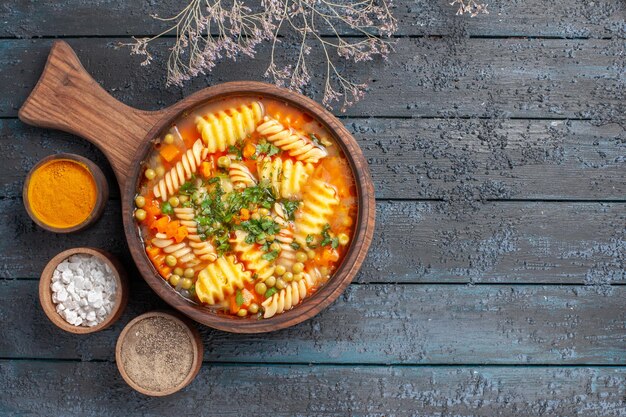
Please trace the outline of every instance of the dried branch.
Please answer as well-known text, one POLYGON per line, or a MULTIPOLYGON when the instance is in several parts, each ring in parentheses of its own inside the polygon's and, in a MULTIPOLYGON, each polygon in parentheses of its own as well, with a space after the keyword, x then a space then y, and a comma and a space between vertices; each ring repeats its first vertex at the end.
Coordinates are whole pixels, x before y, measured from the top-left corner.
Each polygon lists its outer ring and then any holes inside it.
MULTIPOLYGON (((184 81, 211 71, 223 56, 234 61, 240 56, 254 57, 257 45, 265 41, 271 42, 270 62, 264 76, 271 78, 275 84, 301 92, 311 81, 313 71, 306 60, 313 48, 317 48, 326 62, 321 63, 325 72, 323 104, 330 108, 333 102, 341 102, 342 110, 358 101, 364 94, 367 85, 343 75, 340 61, 363 62, 379 57, 385 59, 393 47, 394 41, 390 39, 398 27, 390 10, 392 0, 265 0, 249 3, 257 5, 255 11, 245 5, 243 0, 190 0, 189 4, 176 15, 168 18, 153 17, 162 21, 173 23, 171 27, 156 36, 145 38, 135 38, 133 43, 119 45, 131 47, 131 54, 145 56, 142 65, 149 65, 153 58, 148 49, 149 43, 166 34, 176 33, 176 40, 168 59, 167 85, 182 85, 184 81), (293 39, 298 47, 295 61, 280 63, 277 54, 277 44, 293 39), (339 31, 352 34, 357 36, 341 35, 339 31)), ((459 4, 458 14, 470 13, 473 17, 479 13, 487 13, 486 6, 473 0, 454 0, 451 5, 459 4)))
POLYGON ((481 13, 485 14, 489 13, 487 9, 487 4, 481 3, 474 0, 453 0, 450 5, 458 5, 459 7, 456 14, 458 15, 469 14, 474 17, 481 13))

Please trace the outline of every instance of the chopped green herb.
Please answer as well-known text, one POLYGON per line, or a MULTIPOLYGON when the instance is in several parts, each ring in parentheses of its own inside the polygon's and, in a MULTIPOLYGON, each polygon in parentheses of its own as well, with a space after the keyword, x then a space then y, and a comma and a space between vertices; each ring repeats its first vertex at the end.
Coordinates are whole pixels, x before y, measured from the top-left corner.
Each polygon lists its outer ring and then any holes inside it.
POLYGON ((315 134, 311 133, 309 136, 311 140, 316 146, 320 147, 324 147, 320 140, 315 134))
POLYGON ((313 235, 309 234, 306 237, 305 241, 308 247, 312 249, 316 248, 318 246, 313 244, 315 238, 313 235))
POLYGON ((240 290, 237 290, 236 297, 235 301, 236 301, 237 306, 241 307, 244 303, 244 299, 242 294, 240 290))
POLYGON ((277 287, 272 287, 268 289, 265 294, 265 298, 269 298, 273 295, 277 293, 279 291, 275 288, 277 287))
POLYGON ((298 250, 302 247, 296 242, 294 241, 290 243, 290 245, 294 250, 298 250))
POLYGON ((189 195, 196 191, 195 182, 195 176, 192 176, 191 180, 187 181, 183 184, 182 184, 178 191, 182 194, 189 195))
POLYGON ((277 251, 272 251, 264 254, 260 257, 264 260, 271 261, 275 260, 278 256, 280 252, 276 250, 277 251))
POLYGON ((299 207, 302 201, 283 200, 282 203, 285 213, 287 217, 287 220, 294 220, 295 218, 295 212, 299 207))
POLYGON ((163 202, 161 205, 161 212, 164 214, 172 214, 174 213, 173 208, 169 202, 163 202))
MULTIPOLYGON (((242 155, 242 151, 240 146, 239 147, 232 145, 228 147, 228 152, 234 155, 235 155, 235 159, 240 161, 243 159, 242 155)), ((238 143, 238 145, 242 145, 239 143, 238 143)))
POLYGON ((268 142, 261 142, 257 144, 255 154, 250 159, 256 160, 259 156, 264 155, 270 157, 277 154, 281 152, 281 149, 268 142))
POLYGON ((331 237, 330 232, 330 226, 328 223, 323 227, 322 234, 322 240, 320 244, 320 246, 326 246, 330 245, 333 248, 337 248, 339 244, 338 239, 337 237, 331 237))
POLYGON ((246 243, 251 244, 255 242, 263 241, 269 235, 276 235, 280 230, 280 225, 270 218, 264 218, 256 220, 252 219, 240 223, 234 227, 237 229, 245 231, 249 234, 245 238, 246 243))

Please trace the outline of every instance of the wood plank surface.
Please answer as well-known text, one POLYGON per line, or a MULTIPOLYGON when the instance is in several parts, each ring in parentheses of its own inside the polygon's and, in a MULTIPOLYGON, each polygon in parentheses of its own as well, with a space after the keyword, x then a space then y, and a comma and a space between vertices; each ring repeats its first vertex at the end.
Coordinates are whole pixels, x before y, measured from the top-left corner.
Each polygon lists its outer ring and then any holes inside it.
MULTIPOLYGON (((626 286, 614 286, 606 293, 578 286, 352 285, 343 296, 317 316, 297 326, 268 334, 238 335, 217 331, 198 325, 205 345, 205 360, 223 362, 418 364, 509 364, 532 365, 547 364, 626 365, 626 286)), ((131 296, 127 311, 114 327, 95 334, 79 336, 62 332, 47 320, 38 303, 38 281, 0 281, 0 318, 2 323, 20 323, 2 330, 4 337, 0 339, 0 357, 97 360, 113 360, 115 341, 124 324, 141 313, 164 307, 163 303, 137 276, 131 285, 131 296), (16 305, 10 300, 21 300, 16 305)))
MULTIPOLYGON (((368 83, 370 87, 367 98, 348 110, 347 116, 440 117, 463 116, 533 118, 576 118, 593 119, 603 123, 623 121, 626 108, 623 97, 626 85, 623 76, 625 64, 623 57, 626 45, 623 40, 495 39, 403 38, 398 40, 395 51, 386 62, 376 61, 375 65, 347 66, 345 75, 368 83)), ((253 66, 243 61, 219 63, 210 75, 197 78, 182 88, 165 88, 163 55, 167 53, 167 41, 157 42, 155 63, 141 68, 138 58, 128 58, 128 51, 113 48, 119 40, 114 38, 68 39, 93 77, 117 98, 129 105, 143 109, 157 109, 173 103, 205 86, 233 80, 263 80, 262 60, 267 57, 267 48, 261 49, 253 66)), ((52 40, 5 40, 0 42, 0 83, 5 91, 0 98, 0 117, 15 117, 18 109, 34 86, 43 68, 52 40)), ((315 49, 311 53, 311 71, 323 75, 321 52, 315 49)), ((308 94, 319 101, 320 93, 318 84, 309 89, 308 94)))
MULTIPOLYGON (((359 142, 369 163, 378 198, 405 199, 453 199, 463 196, 477 200, 492 199, 555 199, 626 200, 626 178, 624 171, 626 148, 626 129, 617 123, 598 125, 588 121, 472 119, 348 119, 342 120, 359 142)), ((56 152, 68 152, 77 153, 91 159, 103 168, 108 178, 114 179, 108 163, 100 151, 80 138, 60 132, 30 127, 15 119, 0 120, 0 152, 4 157, 0 170, 0 197, 21 197, 23 181, 27 173, 41 158, 56 152)), ((110 181, 111 196, 119 197, 117 185, 110 181)))
MULTIPOLYGON (((377 226, 371 250, 356 280, 363 283, 373 282, 540 283, 582 283, 602 287, 608 284, 626 282, 626 203, 534 203, 496 202, 476 204, 459 201, 440 202, 382 201, 377 204, 377 226)), ((110 201, 101 220, 91 229, 71 235, 54 235, 39 228, 28 218, 20 199, 0 199, 0 233, 10 238, 0 240, 0 278, 37 278, 49 259, 65 248, 80 246, 96 246, 119 255, 126 265, 132 265, 123 234, 118 201, 110 201)))
MULTIPOLYGON (((518 1, 496 0, 488 2, 489 14, 474 18, 454 16, 458 8, 450 6, 451 0, 396 0, 393 11, 399 23, 398 35, 448 35, 461 33, 472 36, 537 36, 560 37, 599 37, 624 36, 626 8, 623 2, 612 0, 596 0, 592 2, 585 0, 560 1, 530 0, 518 1)), ((0 15, 4 23, 0 32, 2 37, 76 36, 118 36, 158 34, 167 28, 167 24, 151 18, 152 13, 164 17, 174 16, 184 5, 174 0, 135 3, 122 0, 112 0, 92 2, 73 0, 28 2, 17 0, 7 0, 0 7, 0 15)))
POLYGON ((7 416, 30 415, 98 417, 129 415, 161 416, 184 415, 211 416, 241 416, 242 403, 256 415, 287 416, 322 416, 341 415, 364 416, 553 416, 558 415, 617 416, 625 414, 626 369, 622 368, 602 367, 511 368, 507 367, 381 367, 359 366, 341 367, 285 365, 279 366, 256 365, 241 367, 205 364, 192 384, 173 396, 161 398, 146 397, 133 391, 123 382, 113 363, 0 361, 0 386, 13 387, 12 394, 0 403, 0 412, 7 416))

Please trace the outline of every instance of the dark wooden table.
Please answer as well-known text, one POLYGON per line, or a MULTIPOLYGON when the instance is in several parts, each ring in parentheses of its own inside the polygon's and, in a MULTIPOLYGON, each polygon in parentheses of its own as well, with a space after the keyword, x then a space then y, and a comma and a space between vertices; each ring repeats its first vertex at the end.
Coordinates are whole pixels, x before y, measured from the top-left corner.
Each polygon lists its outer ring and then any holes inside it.
POLYGON ((200 376, 186 389, 168 398, 149 398, 133 392, 119 377, 114 360, 114 346, 122 326, 140 313, 164 307, 134 270, 122 233, 118 190, 108 163, 97 149, 72 135, 25 126, 17 118, 17 111, 39 77, 53 38, 65 38, 101 85, 121 101, 140 108, 157 109, 207 85, 230 80, 262 80, 267 49, 261 48, 259 60, 221 63, 211 75, 194 80, 183 88, 165 88, 162 60, 172 39, 157 42, 157 62, 147 68, 113 44, 130 36, 158 33, 162 26, 148 16, 153 11, 165 16, 179 8, 184 1, 3 1, 0 10, 0 415, 62 416, 189 415, 360 415, 383 416, 429 415, 544 415, 625 416, 626 404, 626 3, 621 0, 499 0, 490 5, 490 15, 456 18, 448 0, 397 0, 396 14, 400 22, 396 52, 386 61, 346 69, 371 85, 366 99, 340 116, 359 141, 371 165, 378 201, 377 232, 366 265, 342 298, 314 319, 278 333, 249 336, 228 334, 201 327, 206 352, 200 376), (45 318, 37 299, 38 276, 48 259, 63 249, 87 244, 117 253, 131 272, 131 301, 122 319, 114 327, 94 335, 76 336, 59 331, 45 318), (70 236, 52 235, 36 227, 28 218, 21 202, 21 187, 27 171, 43 156, 64 150, 94 159, 106 172, 113 188, 105 215, 93 229, 70 236))

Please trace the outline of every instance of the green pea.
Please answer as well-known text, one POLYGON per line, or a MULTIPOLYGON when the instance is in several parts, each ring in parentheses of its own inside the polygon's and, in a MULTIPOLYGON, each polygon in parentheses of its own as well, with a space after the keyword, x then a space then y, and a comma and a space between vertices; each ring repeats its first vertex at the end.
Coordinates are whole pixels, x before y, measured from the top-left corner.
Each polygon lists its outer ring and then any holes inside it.
POLYGON ((182 204, 183 203, 187 203, 185 202, 189 201, 189 196, 185 195, 181 195, 177 198, 179 198, 179 202, 182 204))
POLYGON ((135 212, 135 217, 138 221, 142 221, 146 219, 147 214, 145 210, 141 209, 137 209, 135 212))
POLYGON ((167 255, 165 258, 165 261, 168 267, 173 267, 177 264, 177 260, 175 256, 171 255, 167 255))
MULTIPOLYGON (((276 277, 274 276, 269 276, 265 281, 266 286, 269 288, 275 286, 276 282, 276 277)), ((278 270, 278 267, 277 268, 278 270)))
POLYGON ((278 278, 275 285, 276 289, 281 290, 285 288, 286 286, 286 284, 283 278, 278 278))
POLYGON ((249 306, 248 310, 251 314, 255 314, 259 311, 259 307, 258 304, 254 303, 253 303, 249 306))
POLYGON ((219 156, 217 163, 219 167, 225 168, 229 168, 231 164, 231 161, 229 157, 225 156, 221 156, 220 158, 219 156))
POLYGON ((281 247, 279 243, 275 242, 271 244, 269 248, 270 248, 271 251, 275 251, 279 252, 281 251, 281 247))
POLYGON ((350 239, 348 235, 344 233, 340 233, 337 237, 338 237, 339 244, 343 246, 347 245, 349 243, 350 239))
POLYGON ((178 207, 180 203, 180 201, 178 197, 172 196, 168 201, 172 207, 178 207))
POLYGON ((161 177, 165 174, 165 170, 163 166, 157 166, 155 170, 156 175, 160 177, 161 177))
POLYGON ((302 262, 298 262, 294 264, 292 268, 293 273, 301 273, 304 269, 304 265, 302 262))
POLYGON ((237 313, 237 314, 239 317, 243 317, 247 316, 248 312, 246 309, 240 309, 237 313))
POLYGON ((303 279, 304 277, 303 273, 296 273, 295 275, 294 273, 293 280, 295 281, 299 281, 303 279))
POLYGON ((264 208, 260 208, 259 210, 259 214, 262 216, 268 216, 270 212, 268 209, 264 208))
POLYGON ((144 197, 142 196, 137 196, 135 199, 135 203, 138 208, 142 208, 145 206, 145 202, 146 202, 144 197))
POLYGON ((156 175, 156 172, 152 169, 147 169, 144 174, 147 179, 150 180, 154 179, 156 175))
POLYGON ((190 288, 192 288, 191 287, 193 283, 191 279, 187 278, 183 278, 181 284, 181 288, 186 289, 186 290, 190 288))
POLYGON ((260 295, 264 295, 267 290, 267 286, 266 284, 262 282, 258 282, 255 286, 255 291, 260 295))
POLYGON ((169 279, 170 284, 174 287, 176 287, 180 281, 180 276, 176 274, 174 274, 170 276, 169 279))
POLYGON ((280 276, 281 276, 286 273, 286 268, 282 265, 277 265, 275 269, 275 273, 280 276))
POLYGON ((283 279, 288 282, 291 282, 293 279, 293 273, 291 272, 287 272, 283 275, 283 279))
POLYGON ((174 141, 174 137, 171 133, 167 133, 169 134, 166 134, 163 141, 167 144, 172 144, 174 141))
POLYGON ((178 267, 174 269, 173 273, 177 275, 182 276, 184 272, 182 268, 178 267))
POLYGON ((306 253, 302 251, 298 251, 296 254, 296 260, 299 262, 305 262, 308 258, 307 254, 306 253))
POLYGON ((316 252, 314 250, 310 249, 307 252, 307 258, 311 260, 315 258, 316 254, 316 252))
POLYGON ((183 276, 186 278, 193 278, 195 274, 195 270, 192 268, 186 268, 183 273, 183 276))
POLYGON ((251 219, 254 220, 260 220, 261 217, 259 213, 257 212, 253 213, 252 212, 251 219))

